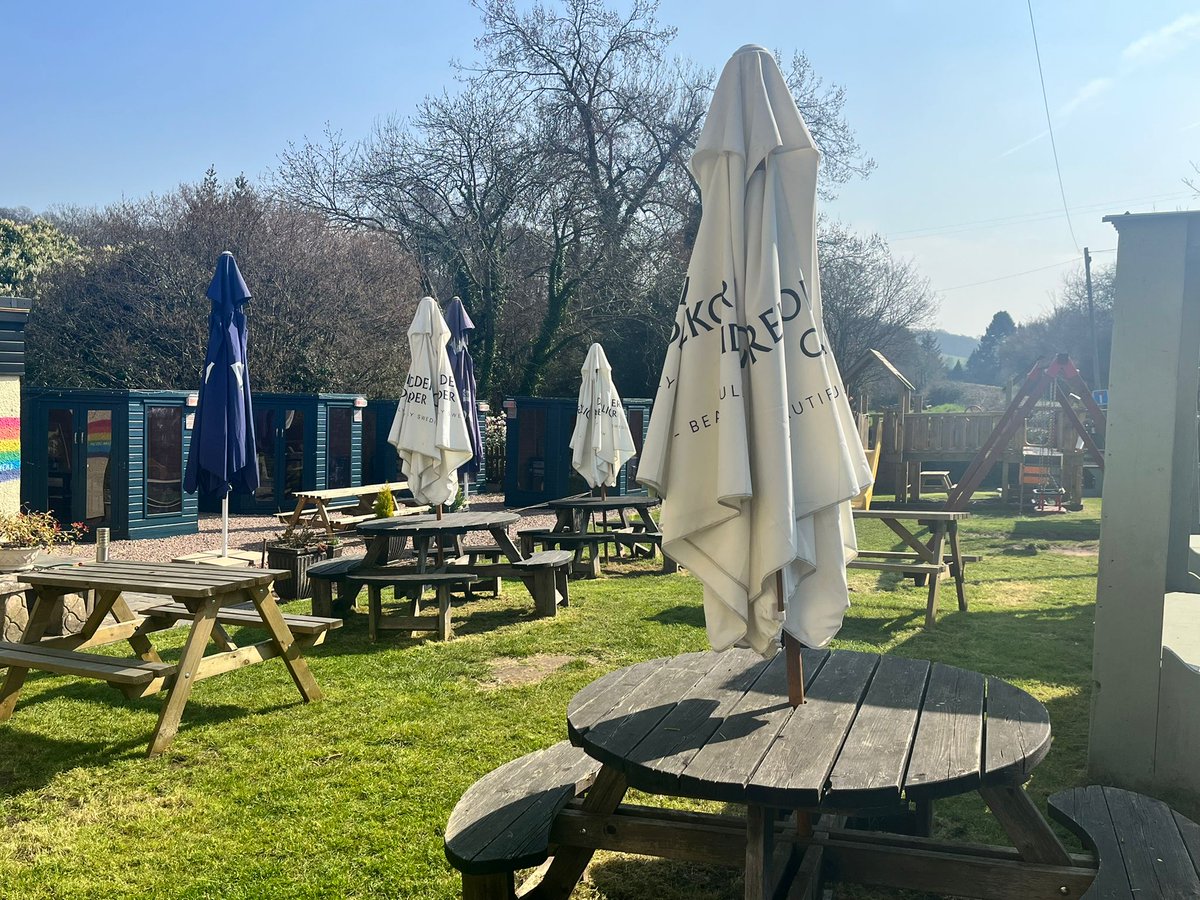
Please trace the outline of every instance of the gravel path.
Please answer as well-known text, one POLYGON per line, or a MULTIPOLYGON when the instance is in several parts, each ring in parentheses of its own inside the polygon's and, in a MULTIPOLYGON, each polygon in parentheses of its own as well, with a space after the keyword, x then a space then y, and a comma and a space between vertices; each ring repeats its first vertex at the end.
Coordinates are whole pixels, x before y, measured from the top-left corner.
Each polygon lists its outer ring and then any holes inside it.
MULTIPOLYGON (((156 539, 111 541, 110 558, 153 562, 166 562, 183 555, 220 548, 221 520, 219 514, 202 514, 199 519, 199 531, 195 534, 156 539)), ((239 516, 230 517, 229 548, 261 552, 264 539, 269 541, 283 530, 274 516, 239 516)), ((523 511, 521 522, 510 528, 510 535, 520 528, 552 528, 556 517, 544 508, 523 511)), ((474 511, 493 511, 505 509, 502 494, 481 494, 470 497, 470 508, 474 511)), ((347 556, 362 553, 362 541, 351 534, 343 533, 347 556)), ((71 555, 88 559, 94 558, 94 544, 79 544, 71 555)), ((466 544, 487 544, 492 538, 484 531, 466 536, 466 544)))

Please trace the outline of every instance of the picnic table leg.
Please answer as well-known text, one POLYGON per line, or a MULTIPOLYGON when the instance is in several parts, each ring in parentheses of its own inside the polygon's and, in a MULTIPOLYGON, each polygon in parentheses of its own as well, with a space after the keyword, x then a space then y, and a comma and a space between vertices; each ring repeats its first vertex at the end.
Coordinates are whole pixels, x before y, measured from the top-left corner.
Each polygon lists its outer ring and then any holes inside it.
POLYGON ((326 509, 324 500, 318 498, 316 502, 318 515, 325 527, 328 537, 334 537, 334 530, 326 509))
MULTIPOLYGON (((634 509, 643 526, 643 532, 650 534, 656 534, 661 533, 658 525, 654 520, 648 508, 643 506, 637 506, 634 509)), ((648 558, 653 559, 659 549, 655 543, 648 544, 649 552, 648 558)), ((664 552, 664 572, 672 572, 677 571, 677 567, 668 568, 668 561, 664 552)))
MULTIPOLYGON (((34 605, 22 636, 22 643, 32 644, 39 643, 49 625, 52 612, 56 602, 66 590, 59 588, 38 588, 36 592, 34 605)), ((27 667, 9 666, 3 684, 0 688, 0 722, 10 718, 13 712, 29 670, 27 667)), ((98 599, 97 606, 102 602, 98 599)))
MULTIPOLYGON (((567 900, 582 876, 595 851, 587 848, 559 846, 535 892, 539 900, 567 900)), ((608 765, 604 765, 582 801, 581 809, 585 812, 608 816, 615 811, 626 793, 627 785, 625 777, 616 769, 608 765)))
POLYGON ((448 583, 437 584, 436 593, 438 605, 437 624, 437 634, 438 640, 449 641, 452 636, 450 589, 448 583))
MULTIPOLYGON (((102 606, 107 606, 119 623, 133 621, 136 617, 128 605, 121 592, 98 591, 96 606, 93 612, 93 617, 102 606)), ((143 661, 162 662, 161 658, 147 637, 143 634, 135 634, 128 637, 128 643, 143 661)), ((100 624, 98 620, 91 630, 92 634, 100 624)), ((86 623, 83 631, 87 631, 86 623)), ((104 619, 102 614, 99 619, 104 619)))
POLYGON ((279 609, 269 587, 252 588, 250 594, 256 608, 276 646, 292 678, 303 698, 307 702, 319 700, 324 696, 301 653, 299 648, 279 609))
POLYGON ((959 610, 965 612, 968 608, 965 592, 965 579, 964 564, 959 544, 957 522, 952 521, 948 523, 948 536, 952 561, 951 566, 951 573, 955 580, 959 610))
POLYGON ((998 820, 1024 860, 1033 863, 1061 866, 1073 866, 1070 855, 1021 785, 1011 784, 994 786, 980 786, 979 793, 998 820))
POLYGON ((383 564, 387 562, 390 538, 385 534, 373 536, 368 545, 361 565, 365 567, 383 564))
POLYGON ((162 707, 158 723, 147 751, 147 757, 154 757, 168 748, 178 731, 183 711, 189 698, 194 682, 194 676, 209 641, 219 608, 219 598, 207 598, 200 601, 192 626, 178 665, 174 682, 162 707))
MULTIPOLYGON (((936 607, 940 578, 939 573, 931 573, 929 577, 929 585, 926 620, 926 626, 933 626, 936 621, 936 607)), ((933 525, 934 530, 929 547, 933 558, 940 566, 942 562, 945 533, 945 523, 939 522, 933 525)))
POLYGON ((746 805, 746 857, 744 883, 746 900, 766 900, 770 895, 773 885, 772 865, 774 853, 774 809, 756 805, 746 805))
POLYGON ((297 499, 296 506, 288 523, 288 527, 293 528, 298 524, 308 501, 302 497, 297 499))
MULTIPOLYGON (((489 529, 490 533, 506 559, 512 564, 526 558, 517 549, 503 526, 489 529)), ((538 587, 532 575, 522 575, 522 580, 537 605, 538 587)), ((556 584, 554 590, 554 603, 556 607, 561 602, 565 606, 566 598, 565 592, 560 592, 556 584)))

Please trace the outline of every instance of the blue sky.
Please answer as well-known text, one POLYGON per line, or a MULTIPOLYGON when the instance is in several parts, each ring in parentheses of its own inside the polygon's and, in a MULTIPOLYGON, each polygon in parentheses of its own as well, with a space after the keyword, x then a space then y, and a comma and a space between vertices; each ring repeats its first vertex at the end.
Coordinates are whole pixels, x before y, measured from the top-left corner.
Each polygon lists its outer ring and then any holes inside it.
MULTIPOLYGON (((914 260, 940 294, 939 322, 950 331, 979 334, 997 309, 1006 308, 1019 320, 1041 312, 1084 245, 1096 252, 1115 248, 1115 234, 1100 218, 1108 213, 1200 207, 1182 180, 1200 160, 1200 2, 1033 2, 1074 241, 1064 216, 1045 121, 1026 4, 1020 0, 975 4, 944 0, 843 3, 663 0, 659 18, 679 29, 674 51, 716 70, 744 42, 807 52, 821 76, 847 87, 847 115, 878 168, 869 179, 846 186, 824 212, 858 229, 883 232, 896 252, 914 260)), ((449 60, 472 57, 479 17, 465 0, 436 3, 300 2, 282 3, 10 3, 5 10, 5 133, 0 136, 0 206, 99 205, 197 180, 211 162, 222 176, 265 174, 288 141, 319 134, 327 121, 350 136, 365 135, 378 118, 410 112, 423 95, 454 86, 449 60)))

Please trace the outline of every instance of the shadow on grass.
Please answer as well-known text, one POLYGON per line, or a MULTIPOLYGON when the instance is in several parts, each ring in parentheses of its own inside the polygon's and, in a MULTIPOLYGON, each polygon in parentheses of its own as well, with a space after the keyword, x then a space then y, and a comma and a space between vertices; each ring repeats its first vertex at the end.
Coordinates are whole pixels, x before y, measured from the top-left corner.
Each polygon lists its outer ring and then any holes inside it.
POLYGON ((44 787, 60 772, 76 768, 105 766, 117 760, 144 755, 150 737, 148 733, 144 741, 132 739, 117 743, 94 740, 79 740, 61 741, 22 729, 11 720, 0 727, 0 798, 14 796, 22 792, 44 787))
POLYGON ((1086 518, 1049 517, 1017 519, 1009 532, 1014 539, 1037 539, 1051 541, 1081 542, 1100 540, 1100 521, 1095 518, 1086 518))
POLYGON ((686 625, 704 629, 705 625, 704 610, 702 604, 679 604, 660 611, 653 615, 645 617, 645 621, 652 621, 664 625, 686 625))

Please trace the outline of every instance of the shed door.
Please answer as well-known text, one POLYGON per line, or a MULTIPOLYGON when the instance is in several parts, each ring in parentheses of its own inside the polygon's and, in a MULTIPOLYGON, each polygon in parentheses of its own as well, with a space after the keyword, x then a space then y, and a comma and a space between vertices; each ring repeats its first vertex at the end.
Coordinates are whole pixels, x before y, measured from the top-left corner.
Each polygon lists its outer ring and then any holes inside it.
POLYGON ((114 478, 112 452, 114 414, 112 408, 90 408, 78 404, 49 407, 47 438, 48 457, 47 480, 47 506, 57 519, 64 522, 84 522, 91 532, 98 527, 110 527, 112 523, 114 478))

